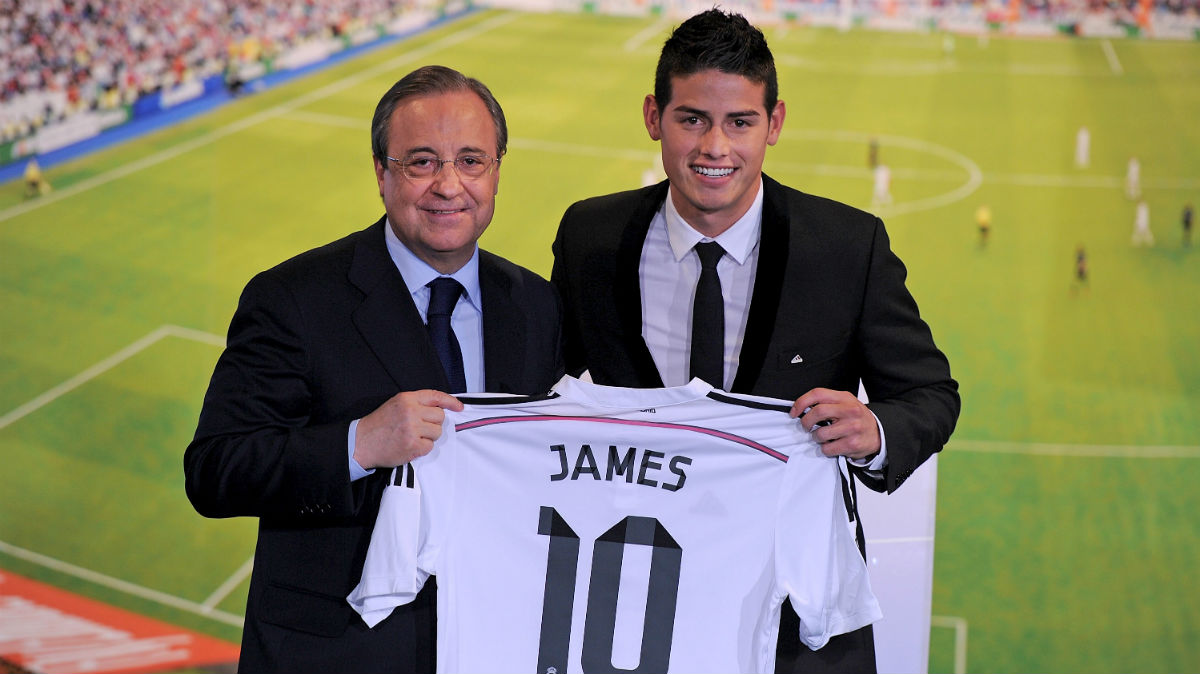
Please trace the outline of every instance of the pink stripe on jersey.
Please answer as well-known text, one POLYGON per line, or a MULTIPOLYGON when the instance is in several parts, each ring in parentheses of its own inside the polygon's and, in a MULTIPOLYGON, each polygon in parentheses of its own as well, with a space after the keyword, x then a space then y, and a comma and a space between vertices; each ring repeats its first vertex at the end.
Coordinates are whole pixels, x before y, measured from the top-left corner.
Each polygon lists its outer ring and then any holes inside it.
POLYGON ((745 446, 784 462, 788 461, 788 456, 780 452, 755 441, 733 434, 704 427, 672 423, 582 416, 529 415, 527 416, 507 416, 486 418, 462 423, 455 426, 456 431, 463 431, 495 424, 534 421, 567 421, 604 423, 689 431, 696 432, 745 446))

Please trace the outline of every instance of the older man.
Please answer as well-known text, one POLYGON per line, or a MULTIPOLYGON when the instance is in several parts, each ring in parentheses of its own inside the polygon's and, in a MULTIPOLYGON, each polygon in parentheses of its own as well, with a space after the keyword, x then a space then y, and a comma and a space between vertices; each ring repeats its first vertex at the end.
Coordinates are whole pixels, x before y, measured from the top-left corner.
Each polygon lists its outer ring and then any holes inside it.
POLYGON ((186 490, 196 510, 207 517, 258 516, 259 534, 250 586, 239 670, 243 672, 432 672, 434 667, 434 600, 432 588, 372 630, 363 625, 344 599, 358 581, 388 470, 428 451, 439 434, 445 409, 462 409, 451 393, 482 390, 531 394, 549 390, 562 372, 559 299, 549 282, 476 246, 491 219, 508 132, 501 107, 484 84, 445 67, 428 66, 408 74, 384 94, 375 111, 371 132, 375 174, 386 215, 368 228, 298 256, 252 278, 243 293, 201 411, 197 432, 185 455, 186 490))

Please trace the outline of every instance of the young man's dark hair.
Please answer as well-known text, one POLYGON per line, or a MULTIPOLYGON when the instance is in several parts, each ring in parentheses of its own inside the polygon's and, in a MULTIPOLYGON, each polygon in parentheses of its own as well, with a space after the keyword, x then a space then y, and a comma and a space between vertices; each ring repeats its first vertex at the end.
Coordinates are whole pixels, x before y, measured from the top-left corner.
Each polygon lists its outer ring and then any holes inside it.
POLYGON ((672 97, 671 79, 713 69, 726 73, 743 76, 752 82, 765 84, 764 108, 770 113, 774 108, 778 98, 778 84, 773 56, 761 31, 752 25, 742 15, 729 13, 714 8, 693 16, 678 26, 664 44, 656 70, 654 96, 660 110, 666 109, 672 97))

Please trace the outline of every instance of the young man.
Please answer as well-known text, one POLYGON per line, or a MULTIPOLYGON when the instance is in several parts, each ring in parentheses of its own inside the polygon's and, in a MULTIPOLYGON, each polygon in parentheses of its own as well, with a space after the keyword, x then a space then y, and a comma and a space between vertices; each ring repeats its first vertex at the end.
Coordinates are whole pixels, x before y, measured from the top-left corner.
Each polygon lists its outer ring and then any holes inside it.
POLYGON ((559 301, 552 286, 538 276, 476 247, 492 217, 507 132, 501 108, 485 85, 448 68, 428 66, 408 74, 384 94, 375 111, 371 132, 375 176, 386 214, 370 227, 261 272, 245 288, 204 402, 196 434, 184 457, 187 493, 196 510, 207 517, 252 516, 260 522, 248 600, 239 672, 433 672, 435 645, 433 588, 371 630, 363 624, 344 599, 359 579, 388 470, 428 452, 440 432, 445 409, 463 408, 447 391, 546 392, 562 374, 559 301))
MULTIPOLYGON (((644 122, 650 137, 660 143, 667 181, 642 189, 589 199, 572 205, 563 216, 554 245, 553 280, 564 297, 567 371, 588 370, 596 383, 637 387, 681 386, 696 374, 722 389, 794 400, 793 411, 829 456, 847 456, 862 481, 873 489, 893 491, 949 438, 959 411, 958 387, 904 283, 905 267, 891 251, 882 222, 867 213, 785 187, 761 173, 767 147, 777 142, 785 119, 785 104, 778 100, 774 61, 763 35, 740 16, 713 9, 686 20, 666 42, 658 64, 654 92, 643 101, 644 122), (868 408, 855 397, 860 379, 872 401, 868 408)), ((798 644, 796 616, 787 609, 781 627, 777 671, 875 671, 874 646, 870 627, 837 637, 815 653, 798 644)))

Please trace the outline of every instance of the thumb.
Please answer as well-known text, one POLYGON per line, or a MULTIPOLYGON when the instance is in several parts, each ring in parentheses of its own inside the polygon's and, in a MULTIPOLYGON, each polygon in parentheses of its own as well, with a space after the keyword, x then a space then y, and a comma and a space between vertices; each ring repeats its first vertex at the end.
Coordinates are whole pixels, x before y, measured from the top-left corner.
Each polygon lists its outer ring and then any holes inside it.
POLYGON ((424 405, 454 411, 461 411, 463 408, 463 403, 450 394, 434 390, 426 390, 421 392, 422 396, 419 398, 419 402, 424 405))

